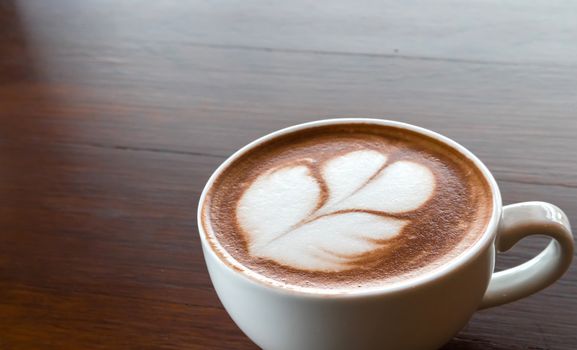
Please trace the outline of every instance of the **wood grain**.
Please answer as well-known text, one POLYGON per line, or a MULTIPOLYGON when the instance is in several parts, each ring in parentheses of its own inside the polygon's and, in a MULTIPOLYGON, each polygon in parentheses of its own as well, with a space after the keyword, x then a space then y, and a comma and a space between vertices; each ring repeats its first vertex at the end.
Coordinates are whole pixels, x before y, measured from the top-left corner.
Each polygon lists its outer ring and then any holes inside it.
MULTIPOLYGON (((365 1, 360 7, 344 1, 275 3, 256 1, 234 3, 169 1, 144 3, 132 1, 0 1, 0 349, 256 349, 224 312, 209 282, 197 236, 195 214, 198 197, 211 172, 232 152, 258 136, 285 126, 326 117, 387 117, 431 128, 464 144, 485 161, 500 183, 505 203, 541 199, 558 205, 577 223, 577 163, 573 152, 577 149, 577 65, 575 5, 569 2, 521 4, 473 1, 468 7, 446 0, 438 3, 365 1)), ((543 292, 509 305, 480 312, 445 349, 574 349, 577 345, 577 272, 574 265, 562 280, 543 292)), ((530 238, 499 258, 498 269, 515 265, 537 254, 546 241, 530 238)))

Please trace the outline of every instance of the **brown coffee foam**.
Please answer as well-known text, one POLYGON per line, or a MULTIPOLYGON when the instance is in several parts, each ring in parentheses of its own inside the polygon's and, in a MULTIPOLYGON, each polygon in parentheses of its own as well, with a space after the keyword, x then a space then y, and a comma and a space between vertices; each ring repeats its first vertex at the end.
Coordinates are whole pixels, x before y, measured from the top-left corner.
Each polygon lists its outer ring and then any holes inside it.
MULTIPOLYGON (((346 124, 312 128, 282 136, 264 143, 246 153, 237 159, 216 179, 208 193, 202 207, 202 224, 206 232, 212 232, 222 247, 239 262, 252 271, 283 283, 304 287, 333 289, 363 287, 401 280, 432 270, 457 256, 478 240, 489 222, 492 210, 492 198, 490 186, 472 161, 439 141, 405 129, 367 124, 346 124), (387 166, 399 160, 409 160, 427 166, 435 176, 436 185, 434 194, 423 206, 411 212, 396 214, 362 211, 406 220, 410 223, 396 237, 380 242, 380 248, 352 259, 349 270, 338 272, 305 271, 282 265, 270 260, 250 256, 244 234, 236 219, 236 206, 242 194, 259 175, 271 169, 307 159, 314 159, 313 165, 309 165, 313 176, 320 183, 321 194, 317 208, 322 206, 328 197, 328 190, 320 174, 320 167, 323 162, 338 155, 361 149, 373 149, 388 155, 387 166)), ((213 241, 213 248, 222 259, 226 260, 213 241)))

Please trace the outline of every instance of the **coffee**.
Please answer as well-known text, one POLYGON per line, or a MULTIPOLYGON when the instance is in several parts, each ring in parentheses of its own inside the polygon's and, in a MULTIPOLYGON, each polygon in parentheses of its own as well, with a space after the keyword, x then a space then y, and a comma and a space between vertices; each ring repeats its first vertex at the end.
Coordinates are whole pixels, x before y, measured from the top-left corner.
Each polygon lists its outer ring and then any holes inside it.
POLYGON ((475 165, 463 155, 441 142, 415 132, 390 126, 351 123, 316 127, 297 131, 274 138, 248 151, 234 161, 216 178, 202 205, 202 223, 209 242, 218 255, 238 269, 251 272, 291 288, 352 289, 392 283, 432 271, 462 253, 482 235, 492 213, 492 197, 489 185, 475 165))

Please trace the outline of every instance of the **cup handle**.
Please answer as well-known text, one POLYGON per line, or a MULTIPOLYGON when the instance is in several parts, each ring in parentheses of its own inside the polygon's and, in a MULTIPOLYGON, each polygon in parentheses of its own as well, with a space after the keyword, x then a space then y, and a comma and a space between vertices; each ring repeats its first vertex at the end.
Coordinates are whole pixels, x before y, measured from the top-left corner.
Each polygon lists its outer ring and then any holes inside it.
POLYGON ((507 251, 523 238, 530 235, 544 235, 549 236, 553 239, 542 252, 532 259, 518 266, 498 272, 493 274, 479 309, 483 309, 508 303, 530 295, 548 286, 561 277, 571 264, 573 253, 573 238, 568 219, 565 213, 555 205, 543 202, 526 202, 505 206, 504 209, 495 244, 499 252, 507 251))

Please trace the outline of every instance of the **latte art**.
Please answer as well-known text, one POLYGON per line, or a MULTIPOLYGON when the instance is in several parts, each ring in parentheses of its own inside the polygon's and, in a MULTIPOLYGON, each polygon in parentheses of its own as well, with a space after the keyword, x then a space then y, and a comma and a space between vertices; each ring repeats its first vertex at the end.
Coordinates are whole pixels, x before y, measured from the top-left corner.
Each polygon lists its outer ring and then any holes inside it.
POLYGON ((288 288, 327 289, 342 291, 391 283, 432 271, 458 256, 477 241, 487 226, 492 210, 492 196, 488 183, 473 163, 457 151, 438 141, 415 132, 390 126, 351 123, 317 127, 293 132, 274 138, 247 151, 226 166, 213 182, 202 203, 201 220, 208 242, 216 254, 231 267, 253 277, 288 288))
POLYGON ((269 259, 283 265, 303 270, 320 271, 340 271, 354 268, 358 257, 379 248, 387 240, 399 234, 408 221, 389 215, 416 210, 433 195, 435 184, 434 175, 427 167, 410 161, 398 161, 388 165, 388 155, 372 150, 359 150, 335 157, 319 165, 310 159, 301 159, 261 175, 251 184, 241 197, 237 210, 237 219, 248 243, 249 255, 269 259))

